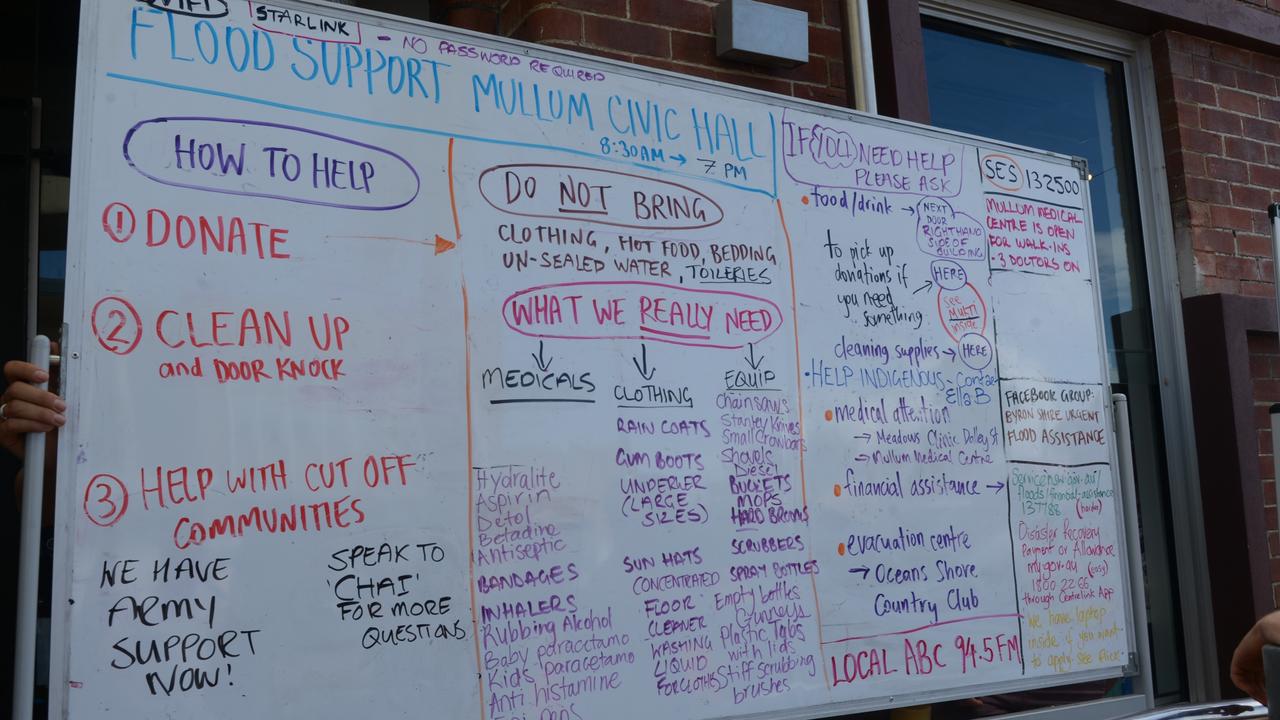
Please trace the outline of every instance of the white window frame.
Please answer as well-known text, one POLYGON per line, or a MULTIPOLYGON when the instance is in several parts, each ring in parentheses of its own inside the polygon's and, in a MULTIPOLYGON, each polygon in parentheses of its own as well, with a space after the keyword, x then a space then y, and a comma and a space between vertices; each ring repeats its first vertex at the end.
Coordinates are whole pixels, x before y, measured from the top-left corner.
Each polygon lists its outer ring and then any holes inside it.
POLYGON ((1191 701, 1202 702, 1220 698, 1218 667, 1203 518, 1200 512, 1200 487, 1182 315, 1182 301, 1150 44, 1148 37, 1004 0, 920 0, 920 11, 924 15, 1120 62, 1124 76, 1138 190, 1139 212, 1147 271, 1163 419, 1175 564, 1180 595, 1187 688, 1191 701))

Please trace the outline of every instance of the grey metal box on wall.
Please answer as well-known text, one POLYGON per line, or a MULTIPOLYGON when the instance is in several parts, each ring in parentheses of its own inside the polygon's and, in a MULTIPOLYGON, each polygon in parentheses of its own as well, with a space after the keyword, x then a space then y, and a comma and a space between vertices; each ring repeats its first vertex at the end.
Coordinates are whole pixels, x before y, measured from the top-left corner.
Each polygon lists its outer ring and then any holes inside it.
POLYGON ((716 49, 718 57, 763 65, 781 67, 792 67, 808 62, 808 13, 750 0, 726 0, 717 6, 715 13, 716 49))

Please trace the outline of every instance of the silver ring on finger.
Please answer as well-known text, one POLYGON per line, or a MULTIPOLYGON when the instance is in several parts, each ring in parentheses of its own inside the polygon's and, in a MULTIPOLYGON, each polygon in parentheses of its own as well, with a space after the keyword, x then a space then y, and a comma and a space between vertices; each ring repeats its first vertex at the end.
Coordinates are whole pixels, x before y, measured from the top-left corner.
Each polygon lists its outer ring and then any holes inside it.
POLYGON ((9 403, 5 402, 6 403, 0 403, 0 422, 7 421, 9 419, 6 415, 5 411, 9 403))

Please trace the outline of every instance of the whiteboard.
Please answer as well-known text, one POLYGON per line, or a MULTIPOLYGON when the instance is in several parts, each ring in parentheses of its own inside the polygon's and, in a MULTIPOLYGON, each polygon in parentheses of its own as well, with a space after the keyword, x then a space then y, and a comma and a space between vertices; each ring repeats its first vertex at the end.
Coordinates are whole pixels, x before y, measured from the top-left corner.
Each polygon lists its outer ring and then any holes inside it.
POLYGON ((809 717, 1120 676, 1134 644, 1085 171, 1069 158, 557 51, 317 3, 102 1, 82 6, 64 356, 70 419, 60 447, 52 696, 54 717, 421 717, 476 718, 809 717))

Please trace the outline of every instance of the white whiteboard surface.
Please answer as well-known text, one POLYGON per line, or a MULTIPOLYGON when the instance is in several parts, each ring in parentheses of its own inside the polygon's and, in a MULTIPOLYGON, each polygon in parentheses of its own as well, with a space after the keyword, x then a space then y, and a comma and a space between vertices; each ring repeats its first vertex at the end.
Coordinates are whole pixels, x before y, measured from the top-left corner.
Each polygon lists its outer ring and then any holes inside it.
POLYGON ((54 717, 254 717, 643 718, 811 717, 1119 676, 1130 662, 1133 637, 1086 181, 1067 158, 565 53, 319 4, 233 0, 187 3, 106 1, 83 4, 69 245, 64 380, 72 415, 60 447, 52 696, 54 717))

